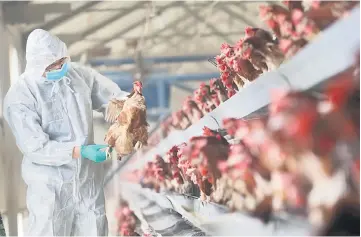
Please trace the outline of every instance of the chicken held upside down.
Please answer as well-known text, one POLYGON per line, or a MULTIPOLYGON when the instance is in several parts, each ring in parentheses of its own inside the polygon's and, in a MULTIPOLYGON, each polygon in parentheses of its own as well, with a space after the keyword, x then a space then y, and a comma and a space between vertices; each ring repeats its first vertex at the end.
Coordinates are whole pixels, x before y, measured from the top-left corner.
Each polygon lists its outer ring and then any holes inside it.
POLYGON ((106 113, 106 121, 113 123, 109 129, 105 137, 105 141, 110 147, 115 148, 119 161, 122 156, 127 155, 147 144, 148 136, 148 124, 146 120, 146 108, 145 99, 142 93, 142 83, 136 80, 133 84, 133 90, 131 94, 129 94, 125 100, 118 100, 114 99, 110 101, 106 113))

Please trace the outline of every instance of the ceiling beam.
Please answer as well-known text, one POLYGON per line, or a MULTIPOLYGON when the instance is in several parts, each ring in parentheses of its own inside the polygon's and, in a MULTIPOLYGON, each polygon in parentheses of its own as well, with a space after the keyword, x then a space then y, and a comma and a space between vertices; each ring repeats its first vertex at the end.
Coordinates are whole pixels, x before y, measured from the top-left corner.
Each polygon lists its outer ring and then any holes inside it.
MULTIPOLYGON (((103 46, 108 43, 118 38, 122 35, 134 29, 144 23, 144 19, 140 19, 127 27, 122 29, 111 36, 104 39, 100 42, 93 46, 92 47, 92 48, 96 48, 100 46, 103 46)), ((158 11, 160 14, 173 7, 183 4, 183 2, 177 1, 176 2, 172 2, 164 6, 158 8, 158 11)), ((77 56, 82 53, 88 50, 90 48, 87 48, 83 50, 76 55, 74 56, 77 56)))
MULTIPOLYGON (((113 7, 115 8, 110 8, 94 9, 88 9, 83 12, 104 12, 121 11, 127 11, 132 8, 130 7, 117 7, 119 8, 113 7)), ((204 8, 206 4, 203 2, 204 3, 195 4, 197 5, 191 5, 195 8, 204 8)), ((207 4, 209 4, 208 2, 207 4)))
MULTIPOLYGON (((185 17, 190 15, 188 12, 184 18, 182 19, 187 19, 181 22, 186 24, 183 24, 180 29, 176 29, 178 28, 180 24, 178 24, 177 27, 173 27, 172 26, 171 30, 177 33, 174 37, 169 39, 165 38, 162 39, 158 38, 156 38, 160 40, 151 46, 147 47, 148 50, 153 49, 161 43, 163 43, 163 42, 173 47, 179 46, 179 43, 183 41, 184 40, 183 37, 179 37, 179 32, 184 32, 188 31, 193 27, 191 26, 195 26, 194 20, 193 19, 195 18, 189 17, 185 17), (178 36, 179 40, 175 43, 174 44, 171 40, 174 38, 177 38, 178 36), (186 23, 186 21, 188 20, 192 20, 190 21, 186 23)), ((192 39, 198 35, 197 33, 195 34, 193 34, 190 39, 192 39)), ((205 9, 204 8, 199 11, 199 14, 205 9)), ((213 31, 211 34, 215 35, 214 34, 213 31)))
POLYGON ((198 21, 202 22, 209 28, 218 36, 227 41, 229 42, 227 43, 231 43, 232 40, 223 33, 218 30, 217 27, 214 26, 209 23, 195 11, 189 8, 189 6, 185 5, 184 4, 183 8, 198 21))
MULTIPOLYGON (((186 13, 175 19, 167 23, 163 28, 159 29, 151 34, 144 37, 145 43, 146 45, 149 41, 146 40, 154 39, 158 39, 157 36, 162 33, 166 31, 174 29, 175 26, 176 28, 179 24, 185 22, 183 21, 190 19, 186 17, 190 14, 188 14, 186 13)), ((100 42, 102 40, 100 39, 85 39, 88 41, 100 42)), ((154 47, 154 44, 150 45, 147 45, 143 48, 150 48, 154 47)), ((192 23, 193 25, 193 22, 189 22, 192 23)), ((123 38, 118 38, 121 39, 123 38)))
MULTIPOLYGON (((168 35, 158 36, 157 39, 162 39, 167 40, 172 39, 176 37, 184 38, 188 38, 197 36, 198 34, 197 33, 193 34, 182 33, 178 33, 176 34, 168 35)), ((224 35, 228 36, 237 35, 241 36, 243 33, 239 31, 233 31, 231 32, 224 32, 223 31, 224 35)), ((210 37, 214 36, 214 33, 212 32, 210 33, 203 33, 199 34, 200 37, 210 37)))
MULTIPOLYGON (((163 32, 171 29, 184 21, 185 17, 189 14, 183 14, 183 15, 178 18, 177 18, 170 22, 165 26, 163 28, 159 29, 151 34, 144 37, 145 40, 153 39, 154 38, 158 38, 159 34, 163 33, 163 32)), ((100 38, 89 38, 87 39, 83 39, 87 41, 101 42, 102 39, 100 38)), ((137 37, 128 38, 126 37, 118 37, 117 39, 131 40, 135 40, 139 38, 137 37)))
POLYGON ((4 19, 6 24, 39 24, 43 22, 46 14, 53 13, 62 13, 69 12, 71 8, 71 3, 55 3, 33 4, 28 4, 28 2, 4 2, 3 7, 4 19))
MULTIPOLYGON (((177 24, 176 27, 169 28, 167 29, 171 30, 176 33, 180 32, 184 32, 188 31, 193 27, 191 26, 195 26, 193 17, 187 17, 191 15, 188 13, 186 13, 184 17, 182 19, 182 23, 183 23, 179 30, 179 28, 180 24, 177 24)), ((169 39, 163 38, 164 39, 159 38, 155 39, 158 40, 150 46, 146 47, 148 51, 153 50, 161 45, 167 44, 168 45, 172 47, 179 47, 179 42, 183 42, 183 38, 179 38, 179 40, 175 43, 172 42, 172 39, 178 37, 178 35, 174 35, 174 37, 169 39)))
MULTIPOLYGON (((142 6, 150 2, 144 1, 140 1, 135 4, 128 9, 124 10, 108 19, 94 26, 88 28, 88 29, 81 33, 81 35, 83 39, 99 30, 115 21, 127 16, 128 15, 134 11, 138 9, 142 6)), ((69 44, 68 46, 69 48, 71 44, 69 44)), ((70 43, 72 43, 76 42, 74 41, 70 43)))
MULTIPOLYGON (((49 31, 54 28, 71 19, 81 13, 85 10, 101 2, 102 1, 92 1, 86 3, 82 6, 68 13, 54 19, 44 24, 37 27, 35 28, 40 28, 49 31)), ((26 33, 26 38, 29 33, 35 29, 32 29, 27 32, 26 33)))
MULTIPOLYGON (((185 22, 188 18, 187 17, 191 14, 187 13, 180 16, 180 17, 168 23, 166 26, 159 30, 144 38, 147 39, 153 38, 167 30, 176 30, 175 28, 181 23, 185 22)), ((210 4, 212 2, 208 2, 204 3, 200 3, 198 4, 194 3, 194 7, 198 7, 201 8, 200 11, 204 9, 203 8, 210 4)), ((186 26, 182 27, 182 31, 185 29, 187 29, 192 25, 194 24, 194 21, 188 23, 190 23, 191 24, 186 24, 186 26)), ((232 5, 235 3, 229 3, 227 4, 226 2, 221 4, 227 5, 229 4, 232 5)))
MULTIPOLYGON (((158 35, 153 37, 153 39, 158 40, 169 40, 177 37, 182 38, 187 38, 194 37, 198 35, 197 33, 191 34, 193 33, 175 33, 177 34, 163 35, 158 35)), ((224 32, 225 35, 229 36, 238 35, 241 37, 243 33, 239 31, 234 31, 230 32, 224 32)), ((202 37, 204 38, 209 37, 213 37, 214 35, 214 33, 212 32, 210 33, 203 33, 199 34, 201 38, 202 37)), ((139 38, 135 37, 122 37, 118 39, 129 40, 136 40, 139 38)), ((85 39, 86 41, 93 42, 99 42, 102 40, 100 39, 85 39)), ((66 41, 62 38, 62 39, 64 42, 66 41)))
POLYGON ((231 9, 224 5, 220 4, 218 7, 218 8, 226 13, 230 16, 239 20, 243 23, 250 26, 255 27, 256 27, 256 24, 247 19, 243 16, 235 12, 231 9))
MULTIPOLYGON (((168 39, 166 38, 158 38, 157 36, 157 42, 154 44, 146 48, 149 50, 152 49, 160 44, 164 42, 172 47, 176 47, 178 45, 179 47, 179 42, 180 42, 184 39, 181 37, 178 38, 180 38, 178 42, 174 43, 172 41, 173 38, 177 38, 179 35, 179 32, 183 32, 188 31, 193 27, 191 26, 195 26, 194 22, 194 18, 187 16, 191 16, 189 12, 182 17, 181 18, 182 23, 186 23, 182 25, 180 29, 177 28, 181 25, 179 24, 178 24, 174 27, 172 27, 165 30, 167 30, 169 29, 176 33, 173 37, 168 39), (186 20, 192 20, 190 21, 186 22, 188 21, 186 20)), ((203 8, 199 11, 199 13, 203 12, 201 11, 206 9, 203 8)), ((197 34, 195 35, 190 36, 193 38, 194 38, 197 34)), ((207 4, 208 5, 209 5, 208 1, 207 4)), ((213 33, 212 33, 213 35, 215 34, 213 33)))
MULTIPOLYGON (((155 64, 164 63, 172 63, 187 62, 191 62, 206 61, 210 58, 214 58, 215 55, 183 55, 179 56, 169 56, 153 57, 149 57, 143 58, 143 61, 147 63, 155 64)), ((135 64, 136 60, 133 58, 122 58, 112 59, 100 58, 96 59, 96 58, 88 61, 91 66, 100 66, 104 65, 109 66, 118 66, 124 64, 135 64)))
MULTIPOLYGON (((150 50, 159 45, 160 44, 165 43, 171 46, 171 47, 175 47, 178 43, 178 41, 175 45, 172 41, 173 38, 177 38, 178 36, 178 34, 176 34, 171 38, 166 38, 161 36, 156 38, 157 42, 146 48, 149 50, 150 50)), ((182 29, 177 31, 184 31, 188 30, 190 27, 194 25, 194 22, 191 18, 190 21, 186 24, 182 25, 184 26, 180 28, 182 29)), ((172 31, 177 33, 174 28, 169 28, 169 30, 173 30, 172 31)), ((179 41, 183 40, 183 38, 179 40, 179 41)))

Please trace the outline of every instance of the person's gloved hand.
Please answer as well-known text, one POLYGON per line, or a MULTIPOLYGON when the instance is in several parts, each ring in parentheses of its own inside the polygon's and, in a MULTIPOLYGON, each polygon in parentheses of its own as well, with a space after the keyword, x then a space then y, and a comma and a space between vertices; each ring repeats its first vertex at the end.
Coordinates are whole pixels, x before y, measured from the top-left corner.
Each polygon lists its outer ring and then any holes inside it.
POLYGON ((85 158, 95 162, 98 163, 102 162, 106 160, 106 157, 105 148, 109 147, 106 145, 84 145, 86 146, 81 146, 80 153, 82 158, 85 158))

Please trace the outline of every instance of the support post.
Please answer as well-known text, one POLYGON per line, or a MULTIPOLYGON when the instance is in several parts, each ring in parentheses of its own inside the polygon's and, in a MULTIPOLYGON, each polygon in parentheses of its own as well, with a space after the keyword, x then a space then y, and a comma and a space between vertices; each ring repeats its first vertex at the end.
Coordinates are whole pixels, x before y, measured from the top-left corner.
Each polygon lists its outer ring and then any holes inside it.
MULTIPOLYGON (((4 198, 3 203, 6 209, 6 214, 2 216, 4 221, 7 226, 7 236, 18 236, 17 222, 18 202, 18 189, 16 182, 18 173, 16 169, 16 161, 15 157, 16 152, 12 153, 11 152, 16 142, 11 139, 12 136, 9 128, 5 124, 4 129, 4 133, 0 133, 0 156, 1 170, 2 179, 7 179, 3 188, 0 192, 3 192, 0 198, 4 198)), ((10 85, 10 77, 9 54, 9 45, 7 37, 7 32, 4 23, 4 18, 2 4, 0 1, 0 35, 2 35, 2 41, 0 45, 0 70, 2 73, 3 77, 0 81, 0 104, 2 105, 6 92, 10 85)), ((2 107, 0 106, 1 110, 0 115, 0 119, 3 120, 2 111, 2 107)))
POLYGON ((162 108, 162 109, 167 107, 166 104, 167 104, 166 100, 165 89, 165 81, 163 80, 157 80, 156 82, 157 86, 157 90, 158 94, 157 92, 158 100, 158 107, 162 108))

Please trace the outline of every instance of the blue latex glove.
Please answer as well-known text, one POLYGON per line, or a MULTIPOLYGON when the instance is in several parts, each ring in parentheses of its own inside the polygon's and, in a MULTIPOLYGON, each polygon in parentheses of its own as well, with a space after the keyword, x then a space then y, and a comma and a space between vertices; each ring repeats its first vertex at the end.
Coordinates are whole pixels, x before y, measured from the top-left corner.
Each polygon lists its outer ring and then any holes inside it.
POLYGON ((106 154, 104 150, 101 150, 107 147, 107 145, 84 145, 86 146, 81 146, 80 153, 81 153, 81 157, 84 158, 88 159, 94 162, 98 163, 102 162, 106 160, 106 154))

